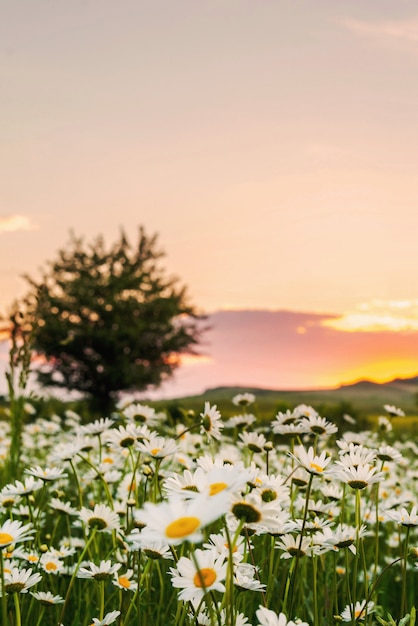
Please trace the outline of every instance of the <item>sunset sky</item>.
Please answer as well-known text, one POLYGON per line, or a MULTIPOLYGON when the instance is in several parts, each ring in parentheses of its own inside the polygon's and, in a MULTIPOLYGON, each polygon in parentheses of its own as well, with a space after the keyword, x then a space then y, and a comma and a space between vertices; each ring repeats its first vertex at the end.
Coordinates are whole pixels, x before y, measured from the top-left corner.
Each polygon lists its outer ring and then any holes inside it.
POLYGON ((101 233, 112 243, 122 226, 134 241, 139 223, 150 233, 158 232, 167 270, 188 285, 192 301, 211 316, 213 327, 206 339, 205 358, 185 364, 170 389, 174 394, 220 384, 237 384, 284 388, 331 386, 361 378, 380 380, 418 374, 418 4, 409 0, 299 0, 71 0, 22 0, 2 3, 0 14, 1 127, 0 134, 0 312, 5 313, 13 300, 25 292, 22 274, 34 275, 68 241, 70 228, 88 240, 101 233))

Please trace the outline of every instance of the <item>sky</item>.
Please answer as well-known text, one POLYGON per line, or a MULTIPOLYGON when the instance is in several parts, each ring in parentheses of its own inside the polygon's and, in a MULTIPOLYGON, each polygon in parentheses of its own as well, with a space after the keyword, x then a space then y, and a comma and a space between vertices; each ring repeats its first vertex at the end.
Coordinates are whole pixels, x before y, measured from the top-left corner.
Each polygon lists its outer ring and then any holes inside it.
POLYGON ((141 223, 149 234, 158 233, 168 273, 180 276, 195 304, 219 325, 207 335, 204 358, 185 362, 172 388, 175 393, 229 382, 291 388, 334 385, 361 377, 381 380, 417 374, 413 348, 418 332, 418 294, 414 288, 418 267, 418 177, 418 7, 414 1, 372 0, 299 0, 204 0, 73 0, 68 4, 47 0, 6 0, 0 6, 0 67, 2 90, 0 111, 0 312, 6 313, 13 300, 26 292, 24 273, 36 278, 40 270, 69 240, 70 229, 89 240, 101 233, 110 244, 124 228, 134 242, 141 223), (246 326, 237 344, 237 329, 244 319, 246 326))

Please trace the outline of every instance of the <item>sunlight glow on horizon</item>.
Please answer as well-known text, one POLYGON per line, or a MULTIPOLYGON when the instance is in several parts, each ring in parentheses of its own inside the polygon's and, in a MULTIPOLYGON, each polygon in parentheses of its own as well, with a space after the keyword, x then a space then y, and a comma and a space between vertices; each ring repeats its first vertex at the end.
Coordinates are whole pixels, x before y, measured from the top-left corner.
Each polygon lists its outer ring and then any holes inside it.
POLYGON ((384 331, 395 332, 418 331, 418 300, 412 299, 410 300, 374 300, 369 303, 364 303, 358 306, 356 311, 344 313, 343 315, 323 321, 323 325, 339 331, 350 332, 380 332, 384 331))
POLYGON ((319 377, 316 387, 325 389, 338 387, 342 385, 350 385, 365 380, 380 384, 386 383, 398 378, 409 378, 417 376, 418 367, 417 362, 410 358, 396 358, 394 359, 389 357, 388 359, 373 359, 333 374, 326 374, 319 377))

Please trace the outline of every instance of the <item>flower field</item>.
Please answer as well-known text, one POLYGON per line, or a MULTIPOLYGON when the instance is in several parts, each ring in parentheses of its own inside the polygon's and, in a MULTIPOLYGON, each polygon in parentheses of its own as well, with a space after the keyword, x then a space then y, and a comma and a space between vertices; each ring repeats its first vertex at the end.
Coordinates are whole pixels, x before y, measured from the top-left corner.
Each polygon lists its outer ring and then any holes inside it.
POLYGON ((387 405, 375 431, 359 432, 347 415, 350 430, 340 435, 336 426, 307 405, 279 414, 268 424, 259 424, 252 412, 253 394, 241 394, 233 398, 237 414, 225 420, 215 406, 206 403, 199 414, 189 414, 183 423, 173 423, 168 414, 138 403, 122 405, 111 415, 84 424, 79 415, 69 410, 48 420, 31 415, 19 431, 13 419, 0 421, 0 624, 6 626, 102 626, 116 624, 123 626, 203 625, 216 626, 322 626, 340 623, 414 626, 418 579, 417 497, 418 447, 415 442, 394 436, 391 425, 403 412, 387 405))

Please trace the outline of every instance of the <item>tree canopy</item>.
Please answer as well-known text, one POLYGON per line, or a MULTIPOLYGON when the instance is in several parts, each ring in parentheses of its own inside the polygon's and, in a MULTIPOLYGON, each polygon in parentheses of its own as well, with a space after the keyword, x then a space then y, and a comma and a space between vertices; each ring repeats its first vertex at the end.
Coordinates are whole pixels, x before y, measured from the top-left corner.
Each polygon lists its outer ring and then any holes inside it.
POLYGON ((157 386, 171 375, 179 364, 180 353, 193 353, 202 332, 200 318, 194 306, 189 303, 186 288, 180 284, 177 278, 168 277, 161 263, 164 253, 157 248, 157 236, 148 236, 140 226, 137 244, 132 246, 123 230, 118 241, 108 248, 100 235, 90 244, 71 233, 68 246, 58 251, 56 260, 49 262, 39 281, 26 276, 31 288, 24 300, 25 324, 31 324, 34 350, 44 362, 37 370, 38 380, 43 385, 75 390, 90 395, 102 409, 109 409, 118 392, 143 390, 151 386, 157 386))

